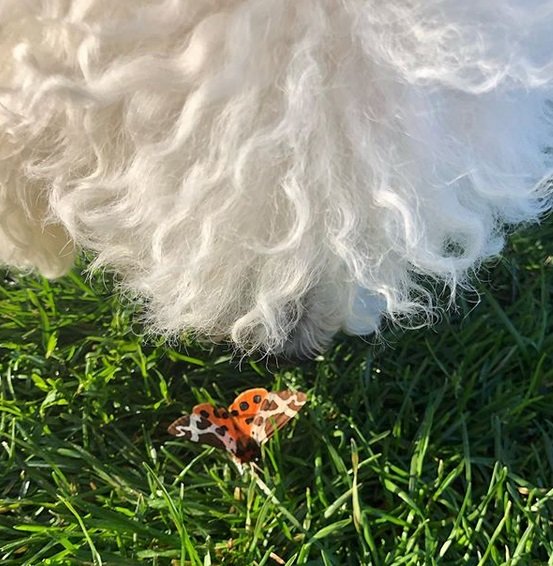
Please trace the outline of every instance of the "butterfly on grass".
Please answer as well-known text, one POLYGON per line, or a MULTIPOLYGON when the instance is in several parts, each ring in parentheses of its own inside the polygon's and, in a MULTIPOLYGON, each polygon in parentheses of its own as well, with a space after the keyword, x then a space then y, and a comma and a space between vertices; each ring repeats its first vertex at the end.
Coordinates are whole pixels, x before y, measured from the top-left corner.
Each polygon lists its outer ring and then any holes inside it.
POLYGON ((269 392, 262 388, 255 388, 242 392, 228 408, 218 408, 208 403, 203 403, 193 407, 191 414, 180 417, 169 426, 168 432, 176 437, 226 450, 233 458, 238 465, 259 462, 261 454, 260 446, 291 419, 296 416, 306 402, 306 397, 304 393, 287 390, 276 392, 269 392))

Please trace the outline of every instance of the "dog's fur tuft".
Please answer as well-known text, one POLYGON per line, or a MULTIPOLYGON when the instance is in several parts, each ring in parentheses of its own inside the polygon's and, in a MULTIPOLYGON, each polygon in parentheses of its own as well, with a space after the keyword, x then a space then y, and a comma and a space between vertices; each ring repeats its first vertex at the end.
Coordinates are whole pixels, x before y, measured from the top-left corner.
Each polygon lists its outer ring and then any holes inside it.
POLYGON ((23 268, 32 266, 51 278, 64 274, 81 247, 95 253, 94 267, 106 267, 118 273, 124 286, 145 300, 152 330, 170 336, 187 329, 214 339, 228 338, 244 351, 316 353, 338 329, 361 334, 375 331, 383 314, 403 320, 432 315, 436 300, 420 283, 421 277, 440 281, 454 291, 481 262, 502 250, 506 225, 535 220, 551 206, 549 186, 551 130, 548 102, 552 97, 553 9, 547 0, 119 0, 0 0, 0 261, 23 268))

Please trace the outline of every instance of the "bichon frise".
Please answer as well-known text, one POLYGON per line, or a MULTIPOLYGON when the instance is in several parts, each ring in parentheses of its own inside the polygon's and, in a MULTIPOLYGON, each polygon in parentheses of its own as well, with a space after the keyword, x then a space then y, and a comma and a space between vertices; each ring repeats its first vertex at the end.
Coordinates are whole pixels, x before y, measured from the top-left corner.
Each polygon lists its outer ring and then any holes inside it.
POLYGON ((436 300, 424 281, 436 281, 454 291, 482 261, 502 250, 506 226, 537 219, 550 208, 551 142, 550 100, 553 93, 553 3, 549 0, 85 0, 0 0, 0 262, 22 268, 34 268, 50 278, 65 274, 80 248, 95 253, 94 265, 117 272, 124 288, 145 302, 150 329, 171 336, 186 330, 214 339, 228 339, 243 351, 314 353, 325 347, 336 330, 365 334, 376 330, 383 315, 402 321, 431 317, 436 300))

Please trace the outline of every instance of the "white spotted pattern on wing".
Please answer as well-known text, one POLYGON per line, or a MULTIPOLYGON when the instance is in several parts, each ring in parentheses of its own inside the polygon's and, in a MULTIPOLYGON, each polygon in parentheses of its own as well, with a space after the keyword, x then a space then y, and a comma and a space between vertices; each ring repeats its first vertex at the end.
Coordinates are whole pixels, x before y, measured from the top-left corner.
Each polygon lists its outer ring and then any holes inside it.
POLYGON ((189 440, 193 442, 202 443, 202 436, 208 434, 214 434, 224 445, 227 451, 233 454, 236 454, 236 440, 226 432, 223 436, 220 435, 215 431, 220 427, 212 422, 209 427, 205 427, 205 421, 210 421, 196 414, 191 414, 189 417, 190 423, 188 426, 182 425, 177 425, 175 429, 177 433, 176 436, 184 436, 188 431, 191 435, 189 440))
POLYGON ((306 402, 305 398, 300 400, 297 394, 291 394, 288 398, 284 398, 280 395, 285 392, 269 392, 264 403, 271 404, 274 402, 278 407, 270 410, 260 410, 258 414, 263 420, 262 424, 252 426, 251 436, 260 444, 268 440, 269 436, 266 431, 266 421, 272 417, 283 414, 290 419, 295 417, 300 409, 306 402), (296 406, 298 409, 292 408, 292 405, 296 406))

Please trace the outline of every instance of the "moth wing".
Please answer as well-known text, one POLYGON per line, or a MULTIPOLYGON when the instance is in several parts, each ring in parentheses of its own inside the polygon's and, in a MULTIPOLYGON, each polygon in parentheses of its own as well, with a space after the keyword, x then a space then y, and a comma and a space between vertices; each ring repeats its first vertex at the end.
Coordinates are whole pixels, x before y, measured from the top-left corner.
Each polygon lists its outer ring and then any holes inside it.
POLYGON ((236 398, 229 408, 230 415, 239 431, 244 435, 253 438, 252 432, 255 427, 254 423, 265 400, 269 394, 268 390, 261 388, 252 388, 241 393, 236 398))
POLYGON ((307 396, 304 393, 287 390, 277 392, 270 392, 264 400, 256 417, 253 422, 253 426, 251 434, 254 439, 260 444, 267 441, 275 432, 287 424, 286 423, 297 415, 307 400, 307 396))
POLYGON ((210 421, 218 426, 225 426, 230 429, 234 426, 228 410, 222 407, 215 407, 209 403, 203 403, 193 406, 192 413, 201 416, 201 417, 210 421))
POLYGON ((168 428, 169 434, 183 438, 186 440, 210 446, 227 451, 234 455, 237 450, 237 440, 234 434, 234 427, 231 429, 193 412, 192 414, 183 416, 174 421, 168 428))

